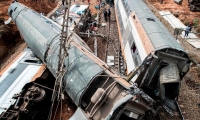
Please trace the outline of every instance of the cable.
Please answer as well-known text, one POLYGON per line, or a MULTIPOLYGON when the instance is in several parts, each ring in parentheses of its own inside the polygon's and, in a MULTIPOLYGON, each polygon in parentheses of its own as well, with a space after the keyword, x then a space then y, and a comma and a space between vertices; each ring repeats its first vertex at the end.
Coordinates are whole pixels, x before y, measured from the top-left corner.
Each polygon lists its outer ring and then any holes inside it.
MULTIPOLYGON (((56 107, 55 113, 58 113, 57 112, 58 107, 60 103, 59 101, 56 107)), ((54 116, 53 120, 55 120, 55 118, 56 114, 54 114, 54 116)))

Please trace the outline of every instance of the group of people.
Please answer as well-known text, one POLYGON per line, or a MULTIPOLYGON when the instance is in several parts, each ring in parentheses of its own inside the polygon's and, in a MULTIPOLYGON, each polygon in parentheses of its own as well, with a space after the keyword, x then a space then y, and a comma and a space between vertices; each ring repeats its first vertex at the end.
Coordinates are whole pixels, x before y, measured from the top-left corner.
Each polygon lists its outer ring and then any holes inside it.
POLYGON ((107 19, 108 20, 110 21, 110 17, 111 13, 110 9, 106 10, 106 8, 103 12, 104 14, 104 18, 107 23, 107 19))

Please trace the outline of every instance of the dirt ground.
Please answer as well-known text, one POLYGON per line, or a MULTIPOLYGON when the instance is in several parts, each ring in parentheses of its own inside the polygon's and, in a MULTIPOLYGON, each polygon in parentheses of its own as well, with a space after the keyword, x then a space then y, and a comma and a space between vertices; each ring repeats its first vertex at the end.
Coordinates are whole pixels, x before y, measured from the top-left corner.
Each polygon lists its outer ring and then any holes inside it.
MULTIPOLYGON (((193 63, 190 70, 183 79, 181 83, 180 95, 179 96, 178 101, 180 105, 180 107, 183 113, 185 120, 200 120, 200 65, 199 67, 200 59, 200 50, 195 48, 188 43, 183 39, 179 37, 178 39, 181 45, 185 50, 188 54, 193 62, 193 63)), ((163 4, 161 4, 156 0, 148 0, 149 5, 151 9, 156 15, 164 24, 169 30, 173 35, 173 29, 163 18, 159 16, 158 11, 162 10, 169 11, 174 14, 179 14, 178 18, 184 23, 191 22, 189 21, 193 21, 196 19, 200 20, 200 12, 191 12, 189 9, 187 0, 183 0, 183 1, 182 5, 177 5, 179 4, 174 3, 174 0, 163 0, 163 4)), ((177 119, 179 118, 169 116, 171 115, 166 114, 162 116, 161 117, 161 118, 169 120, 173 119, 177 119)))
MULTIPOLYGON (((26 45, 22 39, 20 38, 19 33, 16 27, 12 22, 11 24, 7 25, 0 25, 0 45, 6 46, 8 49, 6 54, 4 58, 2 59, 0 59, 0 71, 8 64, 25 48, 26 48, 26 45), (1 29, 4 28, 3 30, 1 29)), ((57 3, 56 2, 52 2, 49 0, 39 0, 36 2, 32 2, 32 0, 17 0, 21 3, 24 4, 29 7, 40 13, 44 13, 44 15, 45 15, 55 8, 57 5, 57 3)), ((13 0, 0 0, 0 20, 4 21, 8 19, 9 18, 8 13, 8 8, 10 4, 11 4, 13 0)))
POLYGON ((200 17, 200 12, 191 12, 189 9, 188 4, 188 0, 183 0, 182 5, 177 4, 173 1, 175 0, 163 0, 163 2, 161 5, 160 2, 157 0, 148 0, 151 4, 157 8, 157 10, 162 10, 169 11, 173 14, 178 14, 178 17, 183 23, 187 21, 187 22, 195 19, 195 18, 199 19, 200 17))

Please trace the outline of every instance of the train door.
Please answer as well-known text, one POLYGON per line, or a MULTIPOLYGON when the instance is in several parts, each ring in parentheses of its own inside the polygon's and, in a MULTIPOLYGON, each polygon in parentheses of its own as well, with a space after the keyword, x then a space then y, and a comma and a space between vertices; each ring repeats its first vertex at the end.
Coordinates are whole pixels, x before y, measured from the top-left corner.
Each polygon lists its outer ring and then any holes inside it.
MULTIPOLYGON (((135 40, 131 32, 131 30, 129 30, 129 34, 127 36, 127 44, 129 44, 132 57, 134 62, 134 66, 137 67, 141 62, 139 53, 139 49, 137 47, 135 43, 135 40)), ((126 27, 130 29, 132 29, 128 27, 128 26, 126 27)))

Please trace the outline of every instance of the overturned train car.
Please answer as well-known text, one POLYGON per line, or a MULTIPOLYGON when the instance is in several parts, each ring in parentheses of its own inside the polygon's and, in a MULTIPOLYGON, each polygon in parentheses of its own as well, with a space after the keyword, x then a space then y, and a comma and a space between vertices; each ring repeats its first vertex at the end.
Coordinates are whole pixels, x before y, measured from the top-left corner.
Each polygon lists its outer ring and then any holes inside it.
MULTIPOLYGON (((63 90, 69 95, 76 105, 78 107, 75 113, 70 119, 72 120, 83 119, 94 119, 96 120, 105 119, 109 120, 110 119, 114 120, 127 118, 134 119, 140 119, 148 112, 155 113, 154 106, 155 101, 142 91, 135 85, 131 85, 126 81, 115 74, 115 72, 108 68, 106 64, 95 56, 83 41, 73 32, 67 49, 69 55, 65 58, 64 67, 65 73, 63 79, 63 90)), ((13 2, 9 8, 8 12, 17 26, 22 36, 28 45, 32 50, 46 65, 55 78, 57 75, 59 48, 61 29, 54 23, 50 20, 39 14, 35 12, 23 5, 17 2, 13 2)), ((28 107, 26 113, 28 115, 28 107)), ((19 112, 23 114, 23 111, 19 112)))
POLYGON ((137 83, 148 95, 155 99, 157 98, 161 100, 164 108, 173 115, 176 110, 176 102, 180 87, 180 82, 184 76, 188 71, 190 67, 190 60, 188 56, 180 45, 177 41, 143 1, 144 0, 115 0, 116 17, 119 29, 119 33, 122 51, 125 60, 127 65, 127 74, 129 74, 127 80, 133 83, 137 83))

